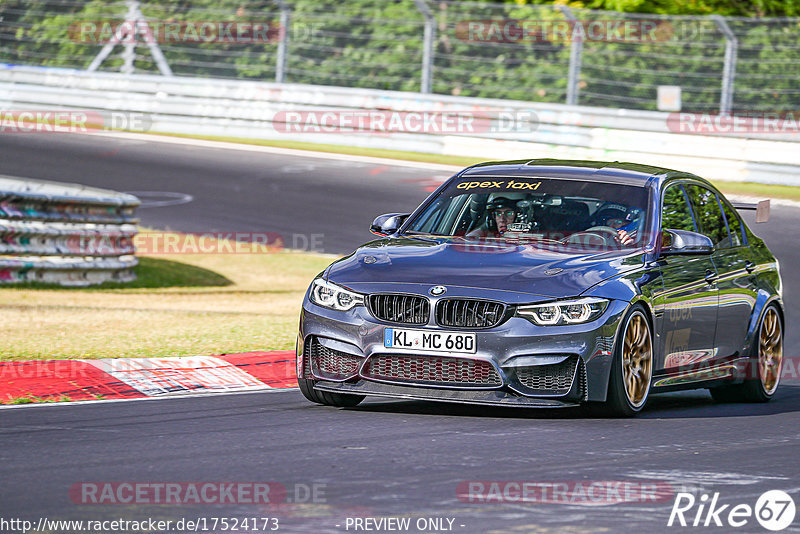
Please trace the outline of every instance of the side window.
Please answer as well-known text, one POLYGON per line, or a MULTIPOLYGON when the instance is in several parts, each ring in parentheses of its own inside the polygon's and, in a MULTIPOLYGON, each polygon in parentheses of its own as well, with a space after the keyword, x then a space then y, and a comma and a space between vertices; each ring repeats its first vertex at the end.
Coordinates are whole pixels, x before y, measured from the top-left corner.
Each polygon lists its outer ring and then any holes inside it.
POLYGON ((418 223, 413 226, 413 230, 427 233, 434 232, 442 232, 449 233, 459 221, 459 213, 470 195, 464 194, 454 198, 452 202, 445 203, 441 198, 431 205, 420 218, 418 223))
POLYGON ((726 218, 730 234, 730 247, 737 247, 742 245, 744 241, 741 221, 738 215, 728 203, 722 201, 723 210, 726 218))
POLYGON ((715 194, 711 191, 703 187, 696 185, 687 185, 685 188, 693 207, 697 220, 700 232, 710 238, 716 247, 721 244, 724 248, 729 237, 727 227, 719 203, 715 194))
POLYGON ((425 233, 430 232, 437 225, 443 214, 443 203, 440 197, 432 205, 427 208, 418 221, 412 228, 412 230, 425 233))
POLYGON ((665 191, 662 212, 662 229, 669 229, 691 231, 696 231, 692 216, 692 213, 685 194, 681 185, 672 185, 665 191))

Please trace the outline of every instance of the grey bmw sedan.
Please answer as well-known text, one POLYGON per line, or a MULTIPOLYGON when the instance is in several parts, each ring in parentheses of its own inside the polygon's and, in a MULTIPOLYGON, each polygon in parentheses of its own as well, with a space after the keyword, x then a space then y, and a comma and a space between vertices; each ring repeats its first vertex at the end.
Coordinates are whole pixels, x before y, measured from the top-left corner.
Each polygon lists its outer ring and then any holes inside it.
MULTIPOLYGON (((369 229, 380 237, 330 265, 312 282, 303 301, 297 345, 297 373, 300 390, 310 401, 331 406, 355 406, 367 396, 526 407, 558 407, 582 405, 608 415, 631 416, 642 410, 651 394, 679 389, 708 388, 717 401, 766 402, 773 396, 779 384, 783 354, 784 313, 778 261, 742 220, 734 206, 709 182, 689 173, 631 163, 551 160, 524 160, 478 164, 461 171, 439 187, 412 214, 394 213, 378 217, 369 229)), ((764 219, 769 205, 759 204, 758 219, 764 219)))

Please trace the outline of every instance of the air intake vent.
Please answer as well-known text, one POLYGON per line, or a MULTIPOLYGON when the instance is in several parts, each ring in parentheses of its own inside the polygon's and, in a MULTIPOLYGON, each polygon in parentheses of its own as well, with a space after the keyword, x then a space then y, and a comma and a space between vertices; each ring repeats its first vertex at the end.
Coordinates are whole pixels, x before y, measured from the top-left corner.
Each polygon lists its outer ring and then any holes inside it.
MULTIPOLYGON (((576 369, 579 359, 577 356, 572 356, 557 364, 553 364, 516 368, 516 376, 520 383, 529 389, 549 395, 567 394, 571 388, 576 374, 576 369)), ((583 374, 578 379, 583 380, 583 374)), ((584 384, 579 384, 582 388, 584 384)), ((585 372, 582 368, 581 371, 585 372)))
POLYGON ((413 295, 389 294, 377 294, 375 295, 370 295, 368 300, 370 311, 377 318, 388 322, 404 324, 423 325, 428 323, 430 306, 427 298, 413 295))
POLYGON ((305 356, 310 365, 310 373, 316 378, 335 380, 343 380, 354 377, 357 374, 360 363, 364 359, 360 357, 324 347, 316 338, 313 337, 309 340, 305 356))
POLYGON ((502 386, 502 381, 498 373, 492 364, 486 361, 447 357, 406 355, 402 354, 378 354, 372 356, 368 359, 362 372, 363 377, 381 380, 416 383, 422 385, 436 385, 456 387, 483 387, 490 388, 502 386))
POLYGON ((444 299, 437 302, 436 315, 436 320, 439 325, 450 327, 489 328, 496 326, 502 322, 505 316, 506 306, 500 303, 490 301, 467 299, 444 299))

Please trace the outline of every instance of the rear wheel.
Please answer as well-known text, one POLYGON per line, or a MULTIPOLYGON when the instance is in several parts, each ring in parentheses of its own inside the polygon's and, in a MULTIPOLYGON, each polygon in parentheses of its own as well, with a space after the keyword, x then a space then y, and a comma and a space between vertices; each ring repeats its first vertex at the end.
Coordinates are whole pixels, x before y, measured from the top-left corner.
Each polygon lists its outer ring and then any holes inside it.
POLYGON ((618 417, 630 417, 639 413, 647 402, 652 380, 652 367, 653 355, 652 338, 650 322, 641 306, 636 306, 629 313, 624 320, 613 359, 606 402, 591 408, 603 415, 618 417))
POLYGON ((749 362, 747 376, 742 384, 712 388, 709 391, 716 402, 767 402, 772 398, 779 384, 783 360, 783 331, 781 317, 776 307, 772 305, 767 308, 762 318, 757 337, 753 344, 753 353, 749 362))

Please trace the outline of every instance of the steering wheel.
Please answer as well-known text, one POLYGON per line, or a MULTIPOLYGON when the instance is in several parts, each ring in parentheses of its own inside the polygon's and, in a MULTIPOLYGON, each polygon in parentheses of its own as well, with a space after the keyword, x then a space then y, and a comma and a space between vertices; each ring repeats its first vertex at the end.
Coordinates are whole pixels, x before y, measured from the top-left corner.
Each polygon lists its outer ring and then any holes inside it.
POLYGON ((600 238, 605 246, 614 246, 618 243, 619 235, 617 230, 608 226, 594 226, 582 231, 574 233, 564 240, 564 244, 577 244, 582 245, 593 244, 591 243, 586 243, 585 240, 580 238, 579 236, 588 235, 594 237, 600 238))

